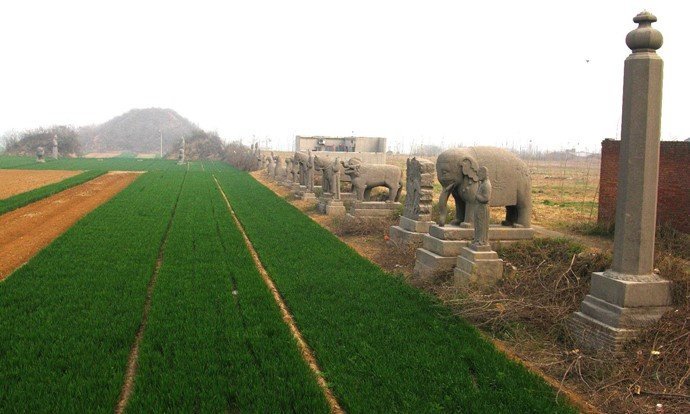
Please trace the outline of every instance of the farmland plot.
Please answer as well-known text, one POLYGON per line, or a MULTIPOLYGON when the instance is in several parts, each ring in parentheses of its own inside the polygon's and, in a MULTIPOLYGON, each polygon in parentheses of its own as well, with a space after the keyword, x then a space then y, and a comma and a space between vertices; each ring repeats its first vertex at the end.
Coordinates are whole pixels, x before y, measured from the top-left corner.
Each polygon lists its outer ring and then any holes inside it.
MULTIPOLYGON (((17 166, 16 168, 42 170, 96 170, 119 171, 139 171, 186 170, 186 165, 178 166, 176 162, 172 160, 152 159, 120 158, 61 158, 57 160, 47 158, 45 163, 30 163, 17 166)), ((14 168, 10 166, 4 167, 0 162, 0 168, 14 168)))
POLYGON ((140 352, 139 368, 128 412, 176 411, 181 412, 327 412, 328 408, 314 378, 303 360, 268 290, 265 286, 210 174, 190 171, 187 175, 164 251, 163 261, 154 290, 151 309, 140 352))
POLYGON ((365 412, 574 412, 541 379, 499 353, 468 324, 452 316, 447 308, 397 279, 385 274, 376 266, 365 260, 327 231, 243 172, 216 173, 244 228, 290 309, 306 340, 312 347, 329 383, 346 412, 365 412))
POLYGON ((111 200, 88 215, 0 284, 0 403, 1 407, 27 412, 112 412, 119 394, 132 341, 139 325, 148 282, 152 274, 164 232, 170 220, 184 173, 146 173, 111 200))

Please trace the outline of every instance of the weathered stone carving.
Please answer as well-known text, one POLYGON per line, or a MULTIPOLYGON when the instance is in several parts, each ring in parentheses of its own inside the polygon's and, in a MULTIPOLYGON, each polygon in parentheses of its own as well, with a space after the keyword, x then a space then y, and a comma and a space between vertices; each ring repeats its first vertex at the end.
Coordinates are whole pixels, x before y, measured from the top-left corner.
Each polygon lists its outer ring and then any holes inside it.
POLYGON ((478 170, 480 165, 485 166, 492 178, 493 190, 493 196, 489 206, 506 206, 506 219, 501 223, 505 226, 514 226, 531 227, 531 179, 527 165, 515 155, 504 149, 492 147, 451 148, 439 155, 436 165, 438 178, 443 187, 439 200, 439 226, 444 226, 446 217, 448 197, 452 195, 456 204, 456 217, 450 224, 460 225, 471 227, 474 220, 474 211, 477 205, 475 196, 479 185, 478 170))
POLYGON ((52 149, 53 157, 54 159, 58 159, 58 146, 57 135, 54 135, 52 142, 52 149))
POLYGON ((39 146, 36 151, 36 162, 40 163, 44 163, 45 162, 44 155, 45 157, 45 152, 44 147, 40 146, 39 146))
POLYGON ((487 167, 481 166, 478 170, 478 177, 479 183, 475 198, 477 205, 474 214, 474 238, 472 244, 474 246, 489 246, 489 203, 492 191, 492 186, 487 174, 487 167))
POLYGON ((273 152, 271 152, 269 157, 268 158, 268 174, 269 178, 273 178, 275 175, 275 166, 276 168, 275 162, 275 158, 273 152))
POLYGON ((382 186, 388 187, 389 192, 387 202, 397 202, 399 198, 402 185, 402 172, 400 168, 396 166, 384 164, 363 164, 358 158, 352 158, 346 163, 343 162, 343 172, 351 178, 353 190, 357 197, 357 201, 370 201, 370 191, 375 187, 382 186))
POLYGON ((333 172, 332 168, 333 160, 329 157, 321 155, 314 155, 313 160, 314 170, 322 173, 323 178, 322 183, 322 187, 323 193, 331 193, 331 187, 333 183, 333 172))
POLYGON ((407 160, 406 184, 406 191, 405 206, 403 212, 403 216, 413 220, 422 221, 430 221, 431 219, 433 196, 433 186, 435 178, 435 166, 433 162, 426 160, 414 157, 407 160))
POLYGON ((334 200, 341 200, 341 187, 340 183, 342 170, 343 169, 338 156, 329 168, 330 172, 329 173, 330 179, 329 186, 329 190, 333 195, 334 200))
POLYGON ((275 169, 274 167, 273 178, 275 180, 281 180, 285 174, 284 166, 283 165, 282 158, 279 154, 274 157, 275 169))
POLYGON ((295 152, 293 159, 294 163, 298 166, 299 174, 299 184, 306 186, 307 176, 307 168, 308 160, 309 156, 307 154, 300 152, 295 152))

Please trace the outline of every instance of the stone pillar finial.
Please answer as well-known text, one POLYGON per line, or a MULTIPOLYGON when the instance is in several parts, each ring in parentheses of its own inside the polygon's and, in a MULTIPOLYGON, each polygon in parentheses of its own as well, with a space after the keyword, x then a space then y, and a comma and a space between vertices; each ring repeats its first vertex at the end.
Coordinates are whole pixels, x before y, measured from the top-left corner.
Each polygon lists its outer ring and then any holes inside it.
POLYGON ((645 10, 634 17, 633 22, 640 24, 637 28, 628 33, 626 37, 626 44, 634 53, 641 52, 654 52, 662 46, 663 42, 663 36, 659 31, 651 26, 651 24, 657 21, 657 17, 645 10))

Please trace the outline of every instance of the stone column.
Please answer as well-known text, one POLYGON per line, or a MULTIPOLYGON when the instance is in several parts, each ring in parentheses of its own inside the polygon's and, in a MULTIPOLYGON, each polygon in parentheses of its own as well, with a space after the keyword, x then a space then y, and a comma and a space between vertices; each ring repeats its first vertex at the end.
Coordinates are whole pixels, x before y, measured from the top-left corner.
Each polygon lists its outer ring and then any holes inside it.
POLYGON ((646 10, 632 20, 640 25, 626 36, 626 43, 632 52, 625 61, 621 138, 613 260, 612 267, 604 272, 593 274, 590 293, 570 321, 576 339, 583 345, 617 351, 624 341, 634 336, 639 328, 657 321, 671 305, 670 282, 662 279, 653 272, 659 156, 663 62, 655 51, 661 47, 663 40, 662 34, 650 25, 658 19, 646 10))

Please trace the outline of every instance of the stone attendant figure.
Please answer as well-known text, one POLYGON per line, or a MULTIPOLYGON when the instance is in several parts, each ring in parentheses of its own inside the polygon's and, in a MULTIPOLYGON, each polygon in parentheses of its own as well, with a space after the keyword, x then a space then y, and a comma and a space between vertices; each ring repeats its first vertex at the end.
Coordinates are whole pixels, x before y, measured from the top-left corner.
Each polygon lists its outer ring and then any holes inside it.
POLYGON ((45 151, 43 147, 41 146, 39 146, 36 151, 36 162, 43 163, 45 162, 44 155, 45 155, 45 151))
POLYGON ((334 200, 340 200, 340 173, 343 167, 340 162, 339 158, 336 158, 332 166, 332 184, 333 188, 331 188, 334 200))
POLYGON ((478 178, 479 182, 476 194, 475 196, 477 204, 474 214, 474 239, 472 245, 477 246, 489 246, 489 241, 488 235, 489 231, 489 201, 491 197, 492 188, 491 183, 487 175, 488 171, 486 167, 483 166, 478 169, 478 178))
POLYGON ((310 149, 308 151, 307 174, 307 181, 306 183, 307 191, 312 192, 313 192, 314 186, 314 159, 310 149))
POLYGON ((58 146, 57 135, 54 135, 52 143, 53 147, 52 146, 53 158, 56 159, 58 158, 58 146))

